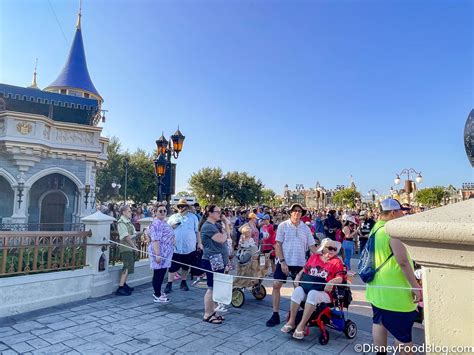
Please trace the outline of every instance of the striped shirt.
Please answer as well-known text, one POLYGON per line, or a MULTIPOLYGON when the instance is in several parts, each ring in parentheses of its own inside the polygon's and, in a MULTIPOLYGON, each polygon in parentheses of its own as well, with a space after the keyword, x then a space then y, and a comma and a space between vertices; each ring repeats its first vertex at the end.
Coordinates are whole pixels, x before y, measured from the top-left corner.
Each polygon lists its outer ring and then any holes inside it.
POLYGON ((278 225, 276 241, 282 243, 283 258, 288 266, 304 266, 306 262, 306 252, 310 246, 315 245, 315 241, 308 226, 304 223, 300 221, 299 225, 295 226, 289 219, 278 225))

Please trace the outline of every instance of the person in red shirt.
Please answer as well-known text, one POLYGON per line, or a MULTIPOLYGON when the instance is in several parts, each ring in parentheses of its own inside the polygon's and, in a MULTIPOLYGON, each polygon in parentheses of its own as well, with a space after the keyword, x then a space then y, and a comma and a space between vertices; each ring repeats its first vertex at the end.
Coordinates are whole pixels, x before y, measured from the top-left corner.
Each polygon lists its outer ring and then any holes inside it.
POLYGON ((263 223, 262 221, 261 231, 263 236, 262 241, 262 252, 266 254, 270 252, 270 258, 271 262, 272 272, 273 274, 275 271, 275 252, 274 250, 276 242, 276 233, 273 226, 270 222, 270 216, 266 214, 262 217, 263 223))
POLYGON ((309 319, 319 303, 331 303, 330 295, 334 284, 338 284, 343 281, 344 267, 342 260, 337 257, 342 244, 325 237, 322 241, 317 254, 311 255, 303 269, 297 276, 295 280, 296 287, 291 297, 291 306, 290 317, 288 321, 280 330, 286 334, 294 329, 293 338, 298 339, 303 339, 305 327, 309 319), (301 303, 304 299, 306 301, 303 316, 301 322, 296 326, 296 316, 301 303), (317 282, 317 284, 301 283, 299 281, 317 282))

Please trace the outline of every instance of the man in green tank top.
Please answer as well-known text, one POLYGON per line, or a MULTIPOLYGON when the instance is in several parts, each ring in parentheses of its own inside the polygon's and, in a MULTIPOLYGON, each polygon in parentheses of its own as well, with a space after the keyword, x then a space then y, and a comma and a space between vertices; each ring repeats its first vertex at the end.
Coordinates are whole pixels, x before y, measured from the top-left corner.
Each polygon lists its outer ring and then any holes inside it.
MULTIPOLYGON (((420 290, 413 290, 419 287, 414 271, 413 262, 404 245, 400 240, 390 237, 385 230, 385 223, 393 219, 404 217, 404 209, 396 199, 387 199, 381 202, 381 212, 378 221, 371 230, 375 232, 375 268, 385 263, 377 272, 372 282, 367 284, 366 299, 372 304, 373 312, 373 329, 372 327, 374 345, 386 350, 388 331, 394 336, 398 344, 410 346, 412 341, 412 329, 417 313, 417 303, 421 301, 422 295, 420 290), (384 288, 388 286, 400 288, 384 288)), ((386 351, 379 351, 378 354, 386 353, 386 351)))

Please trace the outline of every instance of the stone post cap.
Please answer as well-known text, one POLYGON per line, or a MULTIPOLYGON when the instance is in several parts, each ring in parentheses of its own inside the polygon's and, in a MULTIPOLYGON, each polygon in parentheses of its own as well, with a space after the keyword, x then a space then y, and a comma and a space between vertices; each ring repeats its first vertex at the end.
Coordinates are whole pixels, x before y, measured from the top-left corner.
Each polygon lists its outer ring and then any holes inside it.
POLYGON ((142 224, 145 223, 150 223, 150 225, 153 221, 154 220, 153 217, 146 217, 141 219, 140 220, 139 218, 138 223, 142 224))
POLYGON ((99 211, 96 212, 88 216, 81 218, 81 222, 87 224, 109 224, 116 220, 116 219, 103 213, 99 211))
POLYGON ((422 265, 435 264, 439 266, 445 266, 467 268, 474 268, 474 199, 464 201, 419 213, 386 222, 385 229, 390 236, 399 239, 406 244, 413 259, 422 265))

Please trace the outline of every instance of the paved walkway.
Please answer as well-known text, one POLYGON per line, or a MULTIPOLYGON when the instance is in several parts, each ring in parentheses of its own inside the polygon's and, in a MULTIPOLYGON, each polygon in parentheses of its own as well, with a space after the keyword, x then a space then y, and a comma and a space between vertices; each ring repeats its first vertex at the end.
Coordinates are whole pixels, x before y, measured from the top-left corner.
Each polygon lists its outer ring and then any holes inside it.
MULTIPOLYGON (((204 286, 192 287, 189 293, 179 290, 179 283, 174 284, 175 289, 170 295, 172 302, 166 305, 159 305, 152 302, 152 287, 147 285, 137 287, 132 296, 126 297, 109 296, 97 299, 91 299, 12 317, 0 319, 0 353, 5 354, 27 353, 38 354, 121 354, 128 353, 151 354, 187 354, 191 353, 208 354, 305 354, 313 353, 330 354, 355 354, 354 348, 356 344, 371 343, 370 326, 370 318, 364 315, 353 314, 349 315, 359 326, 358 336, 353 341, 349 340, 341 333, 330 331, 330 342, 325 346, 321 346, 317 341, 318 330, 313 327, 310 335, 302 341, 293 340, 290 336, 280 332, 280 327, 269 328, 264 325, 271 314, 271 296, 267 296, 264 300, 258 301, 253 298, 250 292, 246 292, 246 301, 242 308, 238 309, 230 307, 223 325, 212 325, 202 321, 204 286)), ((282 302, 282 309, 289 310, 289 301, 286 297, 282 302)), ((362 302, 355 301, 354 309, 362 302)), ((282 318, 287 313, 282 311, 282 318)), ((290 288, 284 293, 289 294, 290 288)))

